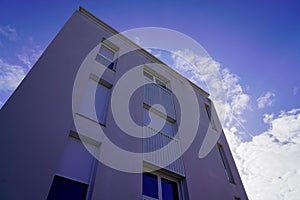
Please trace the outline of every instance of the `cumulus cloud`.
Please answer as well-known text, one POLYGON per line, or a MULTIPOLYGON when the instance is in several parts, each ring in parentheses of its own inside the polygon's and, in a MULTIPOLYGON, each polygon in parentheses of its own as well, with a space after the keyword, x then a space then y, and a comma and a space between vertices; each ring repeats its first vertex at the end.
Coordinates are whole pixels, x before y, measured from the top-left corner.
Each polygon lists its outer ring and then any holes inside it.
POLYGON ((23 79, 25 77, 26 73, 23 67, 16 65, 10 64, 0 59, 0 90, 5 91, 11 91, 15 89, 23 79))
POLYGON ((268 92, 264 95, 258 98, 257 101, 257 107, 260 109, 264 108, 266 106, 271 106, 273 104, 273 100, 272 99, 275 95, 275 93, 268 91, 270 92, 268 92))
POLYGON ((250 100, 250 96, 244 92, 243 88, 242 87, 239 83, 240 79, 237 75, 230 72, 229 69, 226 68, 222 70, 222 79, 223 87, 225 91, 226 95, 226 103, 228 103, 230 107, 230 112, 231 114, 229 119, 232 121, 232 118, 238 119, 239 122, 244 122, 244 120, 242 117, 243 112, 247 109, 251 109, 249 105, 250 100))
MULTIPOLYGON (((230 72, 228 68, 222 69, 219 63, 208 57, 204 57, 200 58, 188 50, 174 52, 176 53, 173 57, 175 69, 198 85, 200 81, 205 81, 208 86, 211 95, 219 115, 225 119, 223 126, 224 131, 249 198, 255 200, 269 199, 276 200, 295 200, 299 198, 300 194, 300 167, 300 108, 287 111, 282 111, 279 115, 271 114, 265 114, 263 117, 264 122, 269 125, 269 129, 261 134, 254 136, 243 127, 243 120, 242 115, 247 109, 251 110, 250 104, 250 97, 244 91, 240 83, 240 79, 237 75, 230 72), (250 140, 246 141, 240 136, 245 132, 251 136, 250 140)), ((259 108, 272 105, 272 98, 276 95, 272 92, 268 92, 257 100, 259 108)))
POLYGON ((274 116, 273 112, 272 114, 264 114, 264 118, 263 119, 264 123, 269 123, 273 120, 274 116))
POLYGON ((199 56, 194 53, 188 49, 173 52, 172 56, 174 63, 173 67, 182 74, 187 77, 193 82, 198 85, 202 85, 202 82, 205 82, 210 93, 210 97, 214 102, 219 117, 224 126, 231 127, 233 123, 241 124, 244 120, 242 117, 243 112, 247 109, 250 109, 249 105, 250 97, 243 91, 242 87, 239 83, 239 77, 235 74, 231 73, 228 68, 222 69, 220 63, 208 56, 199 56))
POLYGON ((300 108, 287 111, 282 111, 278 116, 274 116, 274 114, 266 114, 264 117, 264 121, 270 125, 270 128, 265 132, 256 136, 249 142, 241 142, 231 131, 228 140, 233 148, 236 162, 239 169, 245 187, 248 193, 249 199, 262 199, 283 200, 285 199, 294 200, 298 199, 300 195, 300 188, 299 190, 300 181, 300 108))
POLYGON ((0 25, 0 35, 2 35, 7 38, 7 39, 11 41, 15 41, 17 38, 17 33, 16 29, 15 29, 8 25, 4 26, 0 25))

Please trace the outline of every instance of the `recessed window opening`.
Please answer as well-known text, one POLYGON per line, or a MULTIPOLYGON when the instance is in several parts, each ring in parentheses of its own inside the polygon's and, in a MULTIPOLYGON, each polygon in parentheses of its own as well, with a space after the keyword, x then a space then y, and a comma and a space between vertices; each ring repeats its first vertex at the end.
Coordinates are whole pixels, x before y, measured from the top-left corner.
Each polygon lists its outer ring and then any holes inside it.
POLYGON ((213 115, 212 116, 211 107, 210 109, 209 105, 205 104, 205 107, 207 114, 209 120, 213 129, 217 130, 213 115))
POLYGON ((183 198, 180 198, 180 184, 179 180, 173 177, 165 175, 165 174, 157 172, 154 173, 156 174, 150 173, 143 173, 143 200, 178 200, 183 198))
POLYGON ((223 146, 220 144, 218 144, 218 148, 222 162, 225 169, 226 174, 228 179, 230 183, 235 184, 235 183, 232 172, 230 167, 229 162, 226 156, 223 146))
POLYGON ((117 47, 109 41, 108 41, 104 39, 101 44, 100 48, 96 56, 95 60, 97 61, 106 67, 107 67, 110 69, 115 70, 116 66, 116 59, 117 55, 118 47, 117 47))

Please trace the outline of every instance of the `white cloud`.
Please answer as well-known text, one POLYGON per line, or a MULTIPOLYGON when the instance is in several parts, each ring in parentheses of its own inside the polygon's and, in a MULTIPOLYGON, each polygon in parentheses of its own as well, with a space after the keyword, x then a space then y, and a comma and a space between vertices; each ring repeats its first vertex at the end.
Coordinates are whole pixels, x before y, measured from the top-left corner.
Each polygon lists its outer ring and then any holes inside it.
POLYGON ((146 48, 146 52, 147 51, 154 56, 160 59, 161 59, 162 53, 163 52, 159 49, 150 48, 146 48))
POLYGON ((249 197, 249 199, 258 200, 263 199, 282 200, 286 199, 293 200, 299 199, 300 192, 299 184, 300 186, 300 108, 287 111, 283 111, 277 116, 266 114, 264 118, 266 123, 270 125, 269 130, 259 135, 253 137, 252 141, 246 142, 240 141, 236 135, 232 134, 233 131, 229 131, 229 134, 227 134, 228 140, 232 148, 234 157, 238 167, 245 187, 249 197))
MULTIPOLYGON (((222 70, 222 80, 224 91, 225 89, 227 99, 226 100, 228 104, 229 102, 231 116, 240 122, 243 122, 244 120, 242 117, 243 112, 247 109, 251 109, 249 105, 250 100, 250 96, 245 93, 241 85, 239 84, 240 78, 236 75, 232 73, 226 68, 222 70)), ((232 119, 229 120, 232 121, 232 119)))
POLYGON ((24 70, 24 68, 18 65, 14 65, 7 63, 1 59, 0 60, 0 90, 5 91, 11 91, 15 89, 23 79, 25 77, 26 73, 24 70))
MULTIPOLYGON (((242 117, 243 113, 247 110, 252 110, 249 105, 250 97, 244 91, 239 82, 240 78, 226 69, 221 69, 220 64, 209 57, 201 58, 198 57, 188 50, 183 51, 178 51, 173 57, 175 69, 198 85, 200 81, 205 81, 208 86, 212 98, 218 111, 219 116, 224 117, 225 121, 223 126, 225 134, 229 144, 248 196, 252 200, 261 200, 265 199, 276 200, 294 200, 299 199, 300 191, 300 108, 291 110, 286 112, 282 111, 279 115, 271 114, 265 114, 263 119, 265 123, 269 124, 270 128, 266 131, 253 137, 243 126, 244 121, 242 117), (239 135, 244 132, 251 135, 251 140, 247 142, 243 140, 239 135)), ((272 105, 272 98, 276 95, 272 92, 268 92, 257 100, 259 108, 272 105)))
POLYGON ((187 77, 196 84, 201 86, 204 81, 208 88, 210 94, 210 98, 213 100, 221 122, 227 122, 223 124, 229 129, 233 122, 237 122, 239 124, 244 121, 242 117, 243 112, 247 109, 250 109, 249 103, 251 98, 243 91, 242 87, 239 83, 239 77, 231 72, 226 68, 221 70, 220 64, 209 56, 203 57, 198 56, 190 50, 186 49, 174 52, 172 56, 174 63, 174 68, 182 74, 187 77))
POLYGON ((187 77, 193 82, 198 85, 202 85, 202 82, 205 82, 209 90, 211 96, 219 100, 223 100, 225 96, 223 91, 222 82, 220 76, 220 64, 212 59, 212 58, 207 56, 203 57, 198 56, 190 50, 186 49, 185 50, 181 50, 173 52, 172 56, 174 63, 173 67, 182 74, 187 77))
POLYGON ((264 108, 266 106, 271 106, 273 104, 272 97, 276 96, 275 95, 275 93, 268 91, 270 92, 268 92, 264 95, 258 98, 257 101, 257 107, 260 109, 264 108))
POLYGON ((16 41, 17 37, 17 33, 16 29, 12 28, 8 25, 4 26, 0 25, 0 34, 4 36, 9 40, 12 41, 16 41))
POLYGON ((264 118, 263 119, 264 123, 269 123, 273 120, 274 116, 273 112, 272 114, 264 114, 264 118))
POLYGON ((43 51, 43 49, 38 45, 32 45, 32 47, 24 47, 22 48, 22 52, 18 54, 17 55, 18 58, 30 69, 38 59, 41 55, 43 51))

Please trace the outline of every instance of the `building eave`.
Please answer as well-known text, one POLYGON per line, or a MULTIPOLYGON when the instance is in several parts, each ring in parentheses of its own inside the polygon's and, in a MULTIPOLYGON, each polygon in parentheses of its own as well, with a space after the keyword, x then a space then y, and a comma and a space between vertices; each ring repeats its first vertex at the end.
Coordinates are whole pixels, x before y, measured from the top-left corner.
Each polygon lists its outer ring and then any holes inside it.
POLYGON ((182 79, 186 80, 192 87, 196 89, 204 96, 208 98, 209 97, 209 93, 204 90, 188 79, 183 76, 179 73, 170 67, 162 61, 144 49, 119 32, 97 17, 88 11, 84 8, 80 6, 78 11, 89 18, 90 19, 101 26, 105 27, 108 30, 114 35, 118 34, 119 38, 125 41, 132 46, 137 49, 144 55, 148 58, 149 58, 154 62, 160 64, 167 70, 171 73, 182 79))

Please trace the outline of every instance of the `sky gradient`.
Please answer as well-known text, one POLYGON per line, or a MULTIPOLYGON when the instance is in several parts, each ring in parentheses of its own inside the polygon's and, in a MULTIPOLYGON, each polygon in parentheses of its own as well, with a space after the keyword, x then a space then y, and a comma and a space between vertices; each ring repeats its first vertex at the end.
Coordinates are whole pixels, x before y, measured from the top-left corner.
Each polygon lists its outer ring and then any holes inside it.
MULTIPOLYGON (((229 142, 247 192, 250 199, 293 199, 297 199, 300 195, 300 101, 300 3, 296 1, 251 1, 240 3, 240 1, 147 1, 119 1, 109 0, 97 1, 93 0, 81 1, 38 1, 2 0, 3 9, 0 14, 0 107, 2 106, 42 53, 72 14, 80 5, 120 32, 133 28, 148 27, 159 27, 168 28, 185 34, 192 38, 204 47, 214 61, 214 73, 220 73, 228 100, 224 105, 231 117, 224 126, 225 134, 229 142)), ((172 67, 180 66, 180 62, 174 58, 172 67)), ((188 57, 190 52, 182 51, 182 55, 188 57)), ((197 64, 197 60, 192 59, 188 61, 197 64)), ((166 57, 157 54, 162 60, 166 57)))

